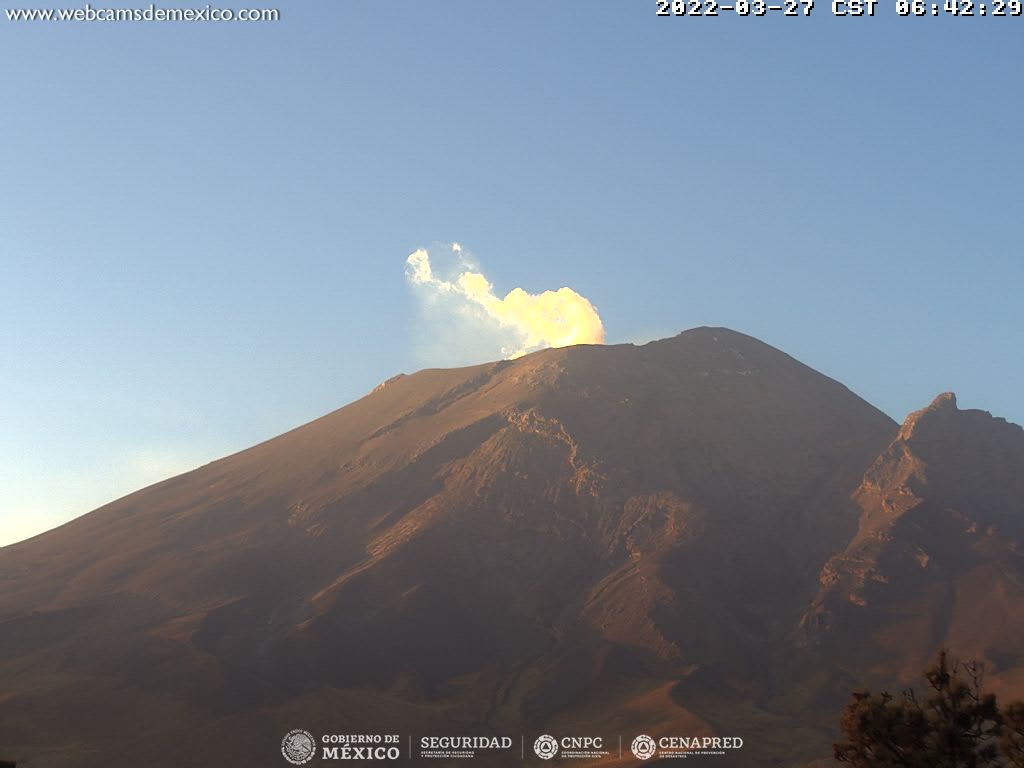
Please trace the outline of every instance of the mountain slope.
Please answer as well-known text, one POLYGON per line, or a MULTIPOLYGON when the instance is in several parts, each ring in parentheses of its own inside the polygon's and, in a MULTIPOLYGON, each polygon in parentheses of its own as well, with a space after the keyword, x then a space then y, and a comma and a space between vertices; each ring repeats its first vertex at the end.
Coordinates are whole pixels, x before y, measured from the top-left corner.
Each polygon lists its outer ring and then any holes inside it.
POLYGON ((862 511, 856 536, 822 569, 820 590, 803 622, 816 641, 856 667, 871 661, 884 679, 914 678, 936 647, 945 645, 968 657, 985 661, 992 687, 1020 695, 1024 681, 1024 485, 1024 429, 978 410, 958 410, 954 394, 947 392, 907 418, 894 441, 870 468, 854 497, 862 511))
POLYGON ((319 732, 508 733, 595 728, 685 734, 734 731, 748 740, 741 765, 789 764, 821 754, 831 736, 819 718, 803 716, 797 688, 817 685, 809 664, 830 663, 812 627, 834 598, 819 588, 819 574, 856 543, 865 522, 864 472, 897 436, 897 424, 837 383, 753 338, 721 328, 701 328, 652 344, 549 349, 514 361, 397 377, 349 406, 261 445, 126 497, 40 537, 0 550, 0 745, 39 765, 148 765, 280 764, 278 740, 297 723, 319 732), (56 734, 49 725, 56 717, 69 723, 56 734))

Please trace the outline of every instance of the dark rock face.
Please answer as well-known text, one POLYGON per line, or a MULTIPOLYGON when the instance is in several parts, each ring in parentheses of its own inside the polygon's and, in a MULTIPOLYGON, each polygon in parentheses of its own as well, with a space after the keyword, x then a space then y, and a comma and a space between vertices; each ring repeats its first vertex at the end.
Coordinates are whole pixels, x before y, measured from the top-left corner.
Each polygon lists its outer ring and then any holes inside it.
POLYGON ((980 410, 958 410, 954 394, 945 392, 926 408, 909 415, 894 441, 872 466, 854 496, 862 510, 857 536, 822 569, 821 588, 804 625, 827 630, 816 637, 825 647, 874 666, 883 676, 912 673, 939 645, 947 645, 963 655, 984 660, 998 687, 1019 690, 1018 667, 1024 635, 1024 552, 1020 551, 1024 528, 1024 430, 980 410))
POLYGON ((529 733, 547 731, 743 736, 742 765, 794 765, 827 755, 831 729, 850 682, 913 667, 943 639, 997 665, 1000 685, 1024 687, 1018 535, 1024 458, 1020 428, 976 411, 958 411, 951 395, 910 417, 902 428, 841 385, 759 341, 726 329, 701 328, 652 344, 550 349, 510 362, 395 377, 346 408, 258 446, 130 495, 43 536, 0 550, 0 747, 39 766, 281 764, 279 738, 298 724, 314 733, 529 733), (1000 610, 1001 626, 977 633, 978 611, 1000 610), (899 624, 900 611, 925 611, 927 629, 899 624))

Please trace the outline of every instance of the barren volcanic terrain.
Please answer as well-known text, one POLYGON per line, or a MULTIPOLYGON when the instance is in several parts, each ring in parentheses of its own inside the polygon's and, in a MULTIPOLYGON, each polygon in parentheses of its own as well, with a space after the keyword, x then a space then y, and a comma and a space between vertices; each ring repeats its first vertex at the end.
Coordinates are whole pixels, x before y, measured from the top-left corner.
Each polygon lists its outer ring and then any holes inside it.
POLYGON ((296 726, 321 733, 501 734, 575 733, 742 736, 739 754, 710 760, 712 765, 793 766, 828 757, 840 708, 855 685, 910 681, 940 644, 988 662, 990 683, 1003 695, 1024 695, 1024 431, 980 411, 961 411, 947 394, 900 426, 841 385, 751 337, 721 328, 701 328, 646 345, 584 346, 546 350, 514 361, 395 377, 355 403, 270 441, 127 496, 44 535, 0 550, 0 758, 35 767, 282 765, 280 737, 296 726))

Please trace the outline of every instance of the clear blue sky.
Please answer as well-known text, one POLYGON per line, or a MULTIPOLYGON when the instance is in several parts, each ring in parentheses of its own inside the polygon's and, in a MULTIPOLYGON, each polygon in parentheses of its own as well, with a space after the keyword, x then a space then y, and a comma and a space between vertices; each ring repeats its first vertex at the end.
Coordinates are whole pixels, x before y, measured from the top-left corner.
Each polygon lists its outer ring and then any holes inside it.
POLYGON ((0 64, 5 75, 0 140, 0 544, 38 532, 143 485, 257 442, 334 409, 395 373, 429 365, 417 343, 418 308, 403 275, 404 259, 416 247, 457 240, 471 249, 497 290, 573 288, 597 305, 611 342, 648 340, 698 325, 725 325, 759 337, 841 381, 897 419, 950 388, 962 402, 1024 423, 1022 191, 1024 18, 896 18, 895 1, 879 5, 876 18, 835 18, 820 0, 810 18, 655 18, 655 1, 549 2, 283 0, 280 22, 264 24, 14 24, 0 17, 0 64))

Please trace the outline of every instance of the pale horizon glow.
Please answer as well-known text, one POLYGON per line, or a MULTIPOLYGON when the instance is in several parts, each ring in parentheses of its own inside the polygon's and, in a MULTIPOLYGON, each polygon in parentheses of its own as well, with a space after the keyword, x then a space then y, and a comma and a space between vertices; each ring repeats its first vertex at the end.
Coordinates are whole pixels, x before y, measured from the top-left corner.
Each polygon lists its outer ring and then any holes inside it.
POLYGON ((76 518, 141 489, 195 469, 230 452, 211 448, 206 451, 184 447, 149 447, 125 454, 105 457, 103 471, 54 467, 53 474, 61 477, 61 484, 33 486, 27 483, 19 484, 14 493, 7 497, 6 503, 16 509, 18 516, 0 517, 0 547, 19 542, 58 527, 76 518))

